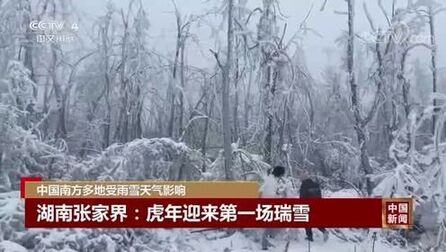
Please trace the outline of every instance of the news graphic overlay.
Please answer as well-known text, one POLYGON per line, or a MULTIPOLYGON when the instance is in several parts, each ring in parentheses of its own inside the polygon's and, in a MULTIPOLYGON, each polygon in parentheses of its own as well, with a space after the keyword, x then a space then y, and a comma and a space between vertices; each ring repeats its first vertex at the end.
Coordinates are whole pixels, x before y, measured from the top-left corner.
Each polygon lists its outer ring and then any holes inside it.
POLYGON ((25 228, 32 228, 228 228, 291 228, 314 227, 339 228, 411 228, 413 219, 412 214, 413 208, 411 199, 351 198, 300 199, 296 198, 259 198, 259 184, 255 182, 182 182, 160 181, 110 181, 106 182, 88 181, 39 181, 34 179, 21 181, 25 202, 25 228))
POLYGON ((79 26, 77 22, 71 22, 64 20, 32 20, 28 26, 29 31, 35 36, 33 40, 39 44, 63 43, 67 43, 74 42, 77 37, 77 33, 79 29, 79 26))
POLYGON ((388 228, 398 228, 402 229, 411 228, 413 224, 413 204, 412 199, 383 199, 383 227, 388 228))

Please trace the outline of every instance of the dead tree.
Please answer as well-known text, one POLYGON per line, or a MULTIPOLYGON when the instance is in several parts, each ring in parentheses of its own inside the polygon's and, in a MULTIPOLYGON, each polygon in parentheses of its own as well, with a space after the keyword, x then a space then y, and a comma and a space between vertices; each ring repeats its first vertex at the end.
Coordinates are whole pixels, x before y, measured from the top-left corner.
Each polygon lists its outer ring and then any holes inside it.
POLYGON ((278 72, 274 65, 273 57, 275 56, 276 50, 273 40, 275 21, 275 15, 273 11, 272 1, 264 1, 263 11, 259 21, 257 40, 260 41, 261 65, 262 77, 262 96, 263 110, 266 121, 264 128, 265 128, 265 132, 263 144, 263 153, 265 162, 271 164, 272 160, 273 134, 274 128, 274 119, 273 104, 277 86, 278 72))
POLYGON ((169 94, 170 106, 170 111, 168 127, 168 136, 170 137, 174 137, 175 112, 176 89, 178 88, 177 85, 177 74, 178 62, 182 48, 182 42, 181 44, 182 36, 182 29, 181 18, 177 10, 176 13, 176 22, 177 28, 176 47, 173 65, 172 72, 172 81, 170 81, 169 89, 168 90, 169 94))
MULTIPOLYGON (((438 91, 438 85, 437 87, 438 79, 437 56, 437 47, 435 29, 435 17, 441 12, 446 11, 446 8, 442 8, 440 4, 435 1, 428 1, 426 2, 417 3, 413 6, 413 10, 421 16, 427 17, 427 21, 429 28, 430 41, 431 59, 432 85, 432 92, 435 93, 438 91)), ((436 125, 437 117, 436 113, 433 113, 432 118, 432 134, 434 134, 436 125)), ((433 98, 433 106, 437 108, 438 102, 437 104, 437 99, 433 98)), ((435 109, 435 112, 439 110, 435 109)))
MULTIPOLYGON (((437 92, 437 48, 435 36, 435 24, 433 7, 429 6, 428 10, 429 28, 430 33, 431 53, 431 60, 432 82, 432 92, 435 93, 437 92)), ((432 131, 433 135, 435 132, 436 122, 437 118, 434 112, 432 119, 432 131)), ((436 107, 437 105, 437 101, 434 97, 433 102, 433 106, 436 107)))
POLYGON ((184 115, 185 111, 184 104, 184 94, 183 94, 186 83, 186 76, 185 57, 186 43, 191 35, 189 31, 192 24, 201 18, 201 16, 197 17, 189 17, 184 21, 174 1, 172 1, 175 9, 176 21, 176 47, 172 70, 172 79, 170 82, 168 90, 168 96, 170 111, 169 111, 168 134, 169 137, 175 137, 175 122, 178 118, 178 136, 182 136, 184 132, 184 115), (178 90, 178 103, 180 104, 177 105, 177 92, 178 90), (179 110, 178 113, 176 107, 179 106, 179 110), (179 79, 178 76, 178 67, 179 69, 179 79))
POLYGON ((214 56, 216 60, 222 74, 222 117, 223 145, 224 167, 225 179, 230 181, 233 177, 232 170, 232 160, 231 131, 230 114, 229 99, 231 79, 232 68, 234 36, 233 25, 233 18, 234 0, 229 0, 227 9, 228 13, 227 18, 227 40, 226 61, 224 65, 220 61, 218 53, 210 50, 214 56))
POLYGON ((128 138, 128 131, 129 119, 128 121, 129 114, 127 110, 128 108, 128 102, 130 98, 128 90, 129 80, 126 76, 127 62, 127 51, 129 36, 129 20, 130 6, 126 16, 123 10, 121 10, 121 14, 123 26, 123 34, 121 44, 121 59, 119 67, 120 71, 120 95, 120 106, 119 108, 117 126, 115 134, 115 139, 120 142, 123 143, 127 142, 128 138))
POLYGON ((115 139, 122 143, 138 138, 142 138, 142 115, 144 87, 143 84, 148 81, 147 73, 148 65, 148 59, 150 56, 145 48, 147 23, 146 15, 141 3, 132 19, 129 15, 133 13, 132 8, 132 2, 131 0, 127 13, 121 12, 123 28, 123 35, 120 47, 121 51, 119 69, 120 92, 119 95, 120 105, 118 114, 117 127, 115 133, 115 139))
MULTIPOLYGON (((111 17, 113 13, 112 10, 109 10, 106 16, 103 28, 101 29, 100 34, 103 49, 104 67, 104 80, 105 82, 103 94, 105 96, 106 108, 106 112, 103 125, 104 127, 103 137, 102 144, 103 149, 107 148, 110 144, 111 112, 111 96, 110 98, 111 90, 111 84, 112 82, 110 74, 110 55, 109 49, 111 42, 108 37, 109 35, 109 31, 111 23, 111 17)), ((93 114, 97 106, 97 100, 93 107, 93 114)), ((103 96, 101 94, 99 97, 103 96)))
POLYGON ((224 152, 224 157, 225 179, 228 180, 232 179, 232 158, 231 135, 230 116, 229 99, 231 79, 233 61, 233 49, 234 39, 233 22, 233 18, 234 0, 229 0, 228 3, 227 42, 227 47, 226 64, 224 68, 223 75, 222 100, 222 112, 223 130, 224 152))
MULTIPOLYGON (((361 107, 359 98, 358 93, 358 86, 356 82, 355 76, 354 63, 354 40, 355 36, 354 27, 354 0, 346 0, 348 7, 348 29, 347 52, 347 62, 348 80, 351 92, 351 101, 355 124, 354 127, 357 135, 357 139, 359 146, 360 150, 360 154, 361 166, 367 176, 372 174, 373 171, 370 162, 368 154, 367 147, 366 126, 373 114, 369 114, 369 119, 365 118, 361 115, 361 107)), ((366 179, 366 189, 368 194, 371 195, 373 188, 373 184, 369 176, 366 179)))

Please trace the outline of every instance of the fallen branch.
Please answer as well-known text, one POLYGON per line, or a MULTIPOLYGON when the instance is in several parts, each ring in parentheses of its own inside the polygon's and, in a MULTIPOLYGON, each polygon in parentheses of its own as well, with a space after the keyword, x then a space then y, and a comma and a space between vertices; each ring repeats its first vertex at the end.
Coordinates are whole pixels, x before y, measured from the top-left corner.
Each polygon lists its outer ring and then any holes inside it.
POLYGON ((220 228, 206 228, 208 229, 203 229, 191 231, 191 233, 198 233, 210 231, 217 230, 220 228))

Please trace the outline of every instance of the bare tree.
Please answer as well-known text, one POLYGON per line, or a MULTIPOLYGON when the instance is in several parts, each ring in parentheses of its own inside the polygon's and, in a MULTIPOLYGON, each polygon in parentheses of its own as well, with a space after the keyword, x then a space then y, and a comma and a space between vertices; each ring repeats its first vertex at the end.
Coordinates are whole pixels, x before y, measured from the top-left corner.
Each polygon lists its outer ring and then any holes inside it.
POLYGON ((273 8, 273 1, 264 1, 263 11, 259 21, 258 30, 258 39, 260 41, 260 49, 262 57, 261 62, 261 67, 263 76, 262 83, 262 98, 264 114, 266 119, 264 142, 263 149, 264 159, 266 163, 272 163, 273 139, 273 133, 274 127, 273 123, 274 117, 273 104, 277 86, 278 78, 278 72, 274 65, 274 61, 273 59, 276 54, 276 49, 273 40, 275 34, 274 30, 276 23, 276 17, 273 8))
MULTIPOLYGON (((437 66, 437 48, 435 30, 435 15, 440 11, 434 11, 432 4, 428 8, 427 14, 428 18, 429 28, 430 33, 431 59, 432 82, 432 92, 435 93, 437 92, 438 71, 437 66)), ((436 125, 437 117, 434 112, 432 119, 432 134, 434 134, 436 125)), ((433 98, 433 106, 436 107, 437 105, 437 99, 433 98)))
POLYGON ((186 42, 191 37, 190 30, 192 24, 202 18, 202 16, 196 16, 198 17, 191 16, 183 18, 174 1, 172 1, 175 9, 176 23, 176 47, 172 70, 172 80, 170 83, 168 90, 168 96, 170 104, 168 131, 168 136, 173 137, 175 136, 175 125, 176 117, 178 120, 178 136, 182 136, 184 132, 184 115, 185 111, 184 90, 186 83, 186 71, 187 69, 185 60, 186 42), (176 113, 177 101, 177 92, 178 94, 179 111, 176 113), (179 79, 178 76, 178 67, 179 69, 179 79))
POLYGON ((133 12, 133 1, 131 1, 126 14, 121 9, 121 16, 123 28, 123 32, 122 41, 120 47, 121 53, 120 57, 119 72, 120 90, 119 95, 120 105, 118 114, 117 127, 115 133, 115 139, 121 142, 125 142, 142 137, 142 111, 144 100, 144 85, 148 79, 148 72, 150 55, 145 48, 146 41, 148 22, 145 11, 142 7, 142 3, 140 1, 133 18, 131 15, 133 12))
MULTIPOLYGON (((180 14, 176 8, 175 15, 176 13, 176 24, 177 30, 176 43, 176 47, 173 65, 172 72, 172 81, 170 81, 169 90, 168 88, 170 103, 170 112, 168 128, 168 137, 174 137, 175 112, 176 104, 175 105, 176 95, 176 90, 178 89, 177 80, 177 71, 180 54, 183 49, 182 41, 183 39, 183 29, 184 27, 182 23, 180 14)), ((174 3, 175 9, 176 7, 174 3)))
MULTIPOLYGON (((427 21, 429 29, 430 40, 431 60, 431 64, 430 68, 432 73, 432 92, 437 94, 438 90, 438 82, 437 51, 437 46, 436 37, 435 20, 436 16, 441 12, 446 11, 446 8, 442 8, 442 6, 435 0, 428 0, 426 1, 417 1, 414 3, 411 2, 409 7, 410 7, 418 14, 423 17, 427 18, 427 21)), ((432 134, 434 134, 436 125, 437 117, 436 113, 433 113, 432 118, 432 134)), ((436 97, 433 100, 433 106, 437 107, 438 103, 436 97)))
POLYGON ((119 114, 117 123, 117 127, 115 135, 115 139, 123 143, 128 141, 128 126, 129 122, 128 118, 129 114, 128 107, 128 102, 130 98, 128 90, 129 81, 127 77, 126 78, 127 62, 128 58, 127 51, 129 36, 129 19, 131 3, 130 2, 129 9, 125 15, 123 10, 121 10, 121 15, 123 27, 123 32, 121 44, 121 59, 119 67, 120 71, 120 103, 119 114))
POLYGON ((222 102, 222 112, 224 149, 224 156, 225 178, 228 180, 232 179, 232 156, 231 137, 230 114, 229 102, 230 86, 232 78, 233 54, 234 35, 233 26, 233 18, 234 0, 229 0, 228 2, 227 43, 227 50, 225 69, 223 72, 222 102))
MULTIPOLYGON (((360 102, 358 94, 358 86, 356 82, 355 76, 354 63, 354 40, 355 36, 354 27, 354 0, 346 0, 348 7, 348 30, 347 53, 347 61, 348 81, 350 86, 351 94, 351 99, 352 107, 355 123, 354 128, 356 132, 360 151, 361 166, 367 176, 372 174, 373 170, 370 164, 367 147, 366 126, 368 121, 364 119, 361 114, 361 109, 360 102)), ((373 185, 370 177, 366 177, 366 189, 368 194, 371 195, 373 189, 373 185)), ((369 118, 371 118, 373 114, 370 114, 369 118)))
MULTIPOLYGON (((104 149, 110 145, 111 123, 111 96, 112 82, 110 62, 110 51, 113 47, 111 45, 113 41, 109 37, 110 33, 113 11, 110 7, 104 19, 104 23, 101 27, 99 32, 102 44, 102 51, 104 62, 104 68, 103 72, 105 85, 103 91, 98 98, 105 96, 106 107, 106 111, 103 125, 104 129, 103 135, 102 146, 104 149)), ((95 101, 93 101, 92 112, 94 114, 98 105, 98 99, 95 101)), ((92 118, 89 119, 92 120, 92 118)))
POLYGON ((230 94, 230 87, 232 79, 233 57, 233 51, 234 37, 233 24, 234 0, 229 0, 227 7, 227 40, 226 61, 223 65, 219 58, 218 53, 212 50, 210 50, 214 56, 221 71, 222 75, 222 90, 221 94, 222 102, 222 107, 221 111, 222 115, 223 145, 224 165, 225 180, 230 180, 233 178, 232 169, 232 160, 231 131, 229 98, 230 94))

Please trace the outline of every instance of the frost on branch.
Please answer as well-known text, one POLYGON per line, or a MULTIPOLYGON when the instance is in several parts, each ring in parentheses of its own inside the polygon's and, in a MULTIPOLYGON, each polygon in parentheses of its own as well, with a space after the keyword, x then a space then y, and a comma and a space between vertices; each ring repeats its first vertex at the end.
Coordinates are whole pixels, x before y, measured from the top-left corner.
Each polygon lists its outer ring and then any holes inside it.
MULTIPOLYGON (((252 154, 247 151, 243 149, 239 148, 237 144, 232 144, 233 172, 235 179, 250 180, 257 180, 263 177, 271 166, 268 164, 262 161, 263 157, 259 155, 252 154)), ((220 151, 217 157, 204 175, 205 179, 210 180, 219 180, 224 179, 224 168, 223 170, 224 160, 223 151, 220 151)))
POLYGON ((70 175, 71 179, 89 179, 112 180, 144 180, 148 179, 171 180, 197 180, 201 175, 201 167, 208 161, 202 157, 201 153, 188 147, 183 143, 179 143, 167 138, 155 138, 151 139, 138 139, 125 144, 114 144, 109 147, 99 155, 93 157, 89 160, 77 165, 70 175))
POLYGON ((7 83, 8 87, 9 99, 10 104, 16 106, 18 109, 23 110, 30 104, 33 99, 33 91, 36 85, 29 77, 31 72, 26 68, 25 68, 21 62, 17 61, 10 61, 7 68, 8 78, 2 81, 7 83))
POLYGON ((18 191, 12 191, 14 192, 0 193, 0 240, 7 240, 16 238, 16 231, 24 231, 24 205, 21 199, 18 191))
POLYGON ((409 196, 414 196, 418 204, 431 204, 433 207, 429 210, 431 215, 435 217, 438 225, 444 225, 446 218, 445 214, 446 210, 446 143, 442 134, 444 134, 444 126, 446 115, 446 106, 444 103, 446 96, 437 94, 434 96, 442 104, 435 107, 431 106, 426 108, 422 111, 412 111, 407 124, 398 133, 390 149, 390 154, 395 164, 395 168, 375 177, 375 180, 380 181, 374 191, 375 194, 387 197, 409 196), (431 119, 434 113, 438 118, 435 128, 435 134, 429 142, 421 142, 419 136, 421 134, 422 126, 431 119))
POLYGON ((7 71, 7 78, 3 79, 0 85, 0 157, 0 192, 14 190, 18 190, 18 183, 20 176, 38 175, 47 178, 60 178, 64 171, 68 167, 66 161, 70 158, 64 154, 64 150, 54 147, 40 140, 32 131, 37 131, 32 126, 29 116, 30 111, 28 106, 33 104, 35 83, 30 78, 30 71, 17 61, 9 61, 7 71))
POLYGON ((60 178, 68 167, 67 161, 71 158, 64 154, 63 151, 48 144, 43 142, 34 134, 18 125, 18 120, 20 112, 15 109, 11 106, 0 103, 0 140, 0 167, 2 171, 1 178, 0 191, 17 190, 20 176, 38 175, 47 178, 60 178))

